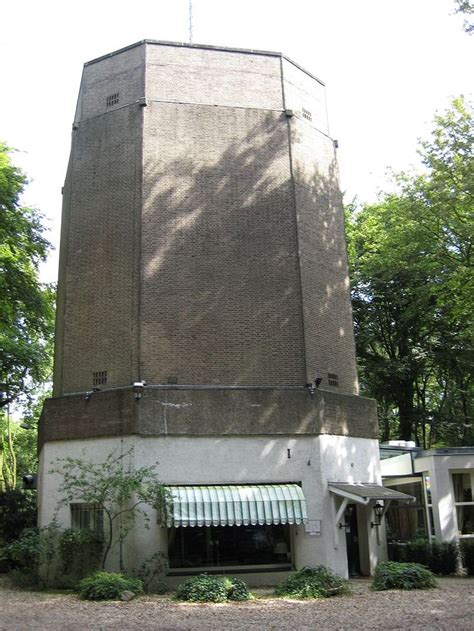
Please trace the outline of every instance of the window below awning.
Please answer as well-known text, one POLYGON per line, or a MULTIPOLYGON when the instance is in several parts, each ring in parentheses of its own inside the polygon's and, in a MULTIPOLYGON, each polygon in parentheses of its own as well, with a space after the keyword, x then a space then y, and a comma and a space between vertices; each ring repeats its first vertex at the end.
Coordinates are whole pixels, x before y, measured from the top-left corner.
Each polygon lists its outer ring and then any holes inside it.
POLYGON ((267 484, 263 485, 183 486, 168 486, 172 499, 167 521, 167 527, 224 526, 298 524, 307 522, 306 501, 301 488, 296 484, 267 484))
POLYGON ((387 500, 387 501, 396 500, 410 502, 416 501, 413 496, 379 485, 371 483, 337 483, 328 483, 329 490, 334 494, 350 500, 354 502, 366 505, 372 501, 387 500))

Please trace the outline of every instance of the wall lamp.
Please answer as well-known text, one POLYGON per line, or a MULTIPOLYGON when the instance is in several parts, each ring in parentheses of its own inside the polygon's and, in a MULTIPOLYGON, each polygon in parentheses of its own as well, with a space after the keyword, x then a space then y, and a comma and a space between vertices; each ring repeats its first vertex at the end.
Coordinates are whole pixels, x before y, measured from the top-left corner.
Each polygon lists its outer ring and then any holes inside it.
POLYGON ((316 377, 314 381, 310 383, 307 383, 306 386, 309 390, 310 395, 314 394, 316 388, 319 388, 320 384, 321 384, 323 379, 320 377, 316 377))
POLYGON ((143 392, 145 385, 146 387, 146 382, 144 381, 133 382, 133 391, 135 395, 135 400, 137 400, 141 399, 143 392))
POLYGON ((91 390, 86 392, 84 397, 86 401, 89 401, 92 395, 93 394, 101 390, 99 389, 101 388, 95 387, 91 390))
POLYGON ((384 506, 378 502, 376 502, 373 508, 375 516, 375 521, 370 523, 372 528, 381 526, 381 520, 384 513, 384 506))

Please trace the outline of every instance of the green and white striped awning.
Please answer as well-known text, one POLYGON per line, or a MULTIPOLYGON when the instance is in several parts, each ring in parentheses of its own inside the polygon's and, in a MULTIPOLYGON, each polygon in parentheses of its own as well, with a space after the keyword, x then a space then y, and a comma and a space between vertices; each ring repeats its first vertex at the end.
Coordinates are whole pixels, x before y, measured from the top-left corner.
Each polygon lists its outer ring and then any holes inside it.
POLYGON ((299 524, 307 521, 306 501, 301 488, 296 484, 268 484, 262 485, 191 486, 168 486, 172 496, 172 503, 168 516, 168 526, 183 527, 192 526, 227 526, 285 524, 299 524))

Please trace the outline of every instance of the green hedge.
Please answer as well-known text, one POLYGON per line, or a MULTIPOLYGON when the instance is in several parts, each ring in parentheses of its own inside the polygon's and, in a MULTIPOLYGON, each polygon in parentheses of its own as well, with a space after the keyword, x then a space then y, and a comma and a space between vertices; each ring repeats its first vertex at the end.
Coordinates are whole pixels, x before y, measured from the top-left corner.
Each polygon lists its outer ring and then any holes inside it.
POLYGON ((464 568, 469 576, 474 576, 474 539, 460 539, 460 550, 462 562, 464 568))
POLYGON ((380 591, 392 589, 401 589, 405 590, 422 589, 426 589, 436 587, 436 581, 431 571, 424 566, 417 563, 406 563, 387 561, 378 564, 376 569, 372 586, 374 590, 380 591))
POLYGON ((456 542, 444 542, 421 540, 415 540, 404 543, 392 543, 388 544, 389 560, 396 562, 411 562, 420 564, 426 566, 434 573, 438 575, 449 575, 457 573, 458 565, 459 550, 456 542))

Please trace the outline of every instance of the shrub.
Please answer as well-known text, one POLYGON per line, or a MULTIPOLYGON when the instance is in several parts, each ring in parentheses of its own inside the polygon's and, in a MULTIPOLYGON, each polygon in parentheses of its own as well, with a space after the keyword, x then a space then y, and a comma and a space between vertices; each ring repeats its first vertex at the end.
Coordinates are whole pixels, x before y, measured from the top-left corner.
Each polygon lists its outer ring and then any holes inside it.
POLYGON ((458 565, 459 550, 456 542, 443 542, 433 541, 431 544, 431 556, 428 565, 432 572, 439 575, 449 575, 457 573, 458 565))
POLYGON ((227 599, 227 591, 223 580, 219 578, 205 574, 201 574, 187 580, 177 587, 176 598, 179 600, 193 602, 225 602, 227 599))
POLYGON ((165 579, 169 564, 168 563, 168 557, 162 552, 155 552, 143 562, 139 569, 134 574, 143 581, 145 592, 165 593, 167 589, 165 579))
POLYGON ((75 586, 79 580, 89 575, 99 568, 103 547, 103 537, 98 533, 91 530, 67 529, 61 533, 59 540, 59 552, 61 560, 62 575, 60 579, 61 586, 75 586))
POLYGON ((459 552, 456 543, 452 542, 445 542, 431 541, 418 539, 404 543, 390 543, 388 547, 389 555, 389 560, 397 562, 412 562, 427 566, 433 573, 441 575, 447 575, 456 573, 457 569, 459 552))
POLYGON ((436 587, 436 582, 432 573, 429 569, 422 565, 415 563, 401 563, 390 561, 378 563, 375 574, 372 586, 374 590, 380 591, 392 589, 403 589, 407 590, 418 589, 426 589, 436 587))
POLYGON ((34 585, 43 587, 49 583, 51 569, 56 552, 58 530, 54 523, 45 528, 26 528, 18 539, 5 547, 10 566, 14 568, 11 573, 11 578, 20 585, 34 585))
POLYGON ((406 558, 402 561, 406 562, 415 563, 429 567, 432 557, 430 543, 427 539, 416 539, 418 540, 408 541, 406 547, 406 558))
POLYGON ((121 594, 127 590, 138 594, 143 593, 143 584, 140 579, 127 577, 121 574, 98 571, 88 577, 81 580, 78 585, 77 591, 82 599, 95 601, 102 600, 114 600, 119 599, 121 594))
POLYGON ((333 596, 348 593, 349 589, 348 583, 323 565, 314 567, 306 567, 290 576, 275 588, 275 594, 279 596, 288 596, 294 598, 320 598, 333 596))
POLYGON ((474 576, 474 539, 460 539, 460 550, 462 562, 463 566, 469 576, 474 576))
POLYGON ((252 598, 252 594, 250 593, 246 584, 243 580, 235 578, 226 578, 224 582, 227 594, 227 599, 233 601, 243 601, 248 600, 252 598))

